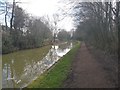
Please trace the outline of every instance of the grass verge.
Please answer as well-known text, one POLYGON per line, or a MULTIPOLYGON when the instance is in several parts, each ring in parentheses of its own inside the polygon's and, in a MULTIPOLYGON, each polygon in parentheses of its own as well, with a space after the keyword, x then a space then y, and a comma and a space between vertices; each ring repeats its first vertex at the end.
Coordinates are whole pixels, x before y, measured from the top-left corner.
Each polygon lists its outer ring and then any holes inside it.
POLYGON ((73 58, 75 55, 77 51, 80 46, 80 42, 79 42, 69 51, 71 52, 69 52, 63 57, 54 65, 53 66, 53 67, 40 76, 37 80, 33 81, 30 85, 29 84, 27 88, 57 88, 61 87, 61 86, 63 82, 67 77, 68 73, 70 69, 73 58))

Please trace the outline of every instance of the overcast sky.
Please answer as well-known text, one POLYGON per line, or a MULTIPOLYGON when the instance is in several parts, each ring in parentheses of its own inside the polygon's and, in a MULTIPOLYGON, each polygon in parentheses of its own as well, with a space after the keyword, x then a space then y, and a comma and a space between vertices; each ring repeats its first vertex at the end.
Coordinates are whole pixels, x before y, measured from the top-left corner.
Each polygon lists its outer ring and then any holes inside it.
MULTIPOLYGON (((50 18, 54 15, 52 14, 58 13, 62 19, 58 24, 58 27, 62 29, 67 29, 65 30, 70 31, 73 27, 74 29, 73 20, 74 18, 70 15, 68 14, 72 12, 72 9, 69 8, 73 7, 73 4, 69 4, 69 2, 68 2, 69 0, 15 0, 21 2, 23 2, 18 4, 18 5, 23 8, 26 12, 34 16, 42 17, 48 15, 50 18), (66 12, 67 15, 63 16, 62 13, 65 12, 66 12)), ((0 15, 0 22, 3 23, 4 23, 4 15, 0 15)), ((8 0, 6 1, 12 2, 12 0, 8 0)))
MULTIPOLYGON (((51 19, 53 15, 53 14, 58 13, 59 13, 61 19, 62 18, 64 17, 64 19, 58 23, 58 27, 62 29, 66 29, 68 31, 72 29, 73 27, 74 29, 74 17, 68 14, 73 12, 72 9, 69 8, 73 8, 75 4, 73 4, 80 1, 88 2, 91 1, 101 1, 99 0, 15 0, 20 2, 22 3, 17 4, 21 7, 28 13, 34 16, 42 17, 48 15, 51 19), (62 13, 64 13, 65 11, 67 15, 63 16, 62 13), (69 3, 69 1, 73 1, 74 3, 69 3)), ((4 15, 0 15, 0 23, 4 23, 4 15)), ((3 1, 7 1, 11 2, 14 0, 1 0, 3 1)), ((102 0, 105 1, 114 1, 112 0, 102 0)), ((120 1, 118 0, 113 0, 116 1, 120 1)))

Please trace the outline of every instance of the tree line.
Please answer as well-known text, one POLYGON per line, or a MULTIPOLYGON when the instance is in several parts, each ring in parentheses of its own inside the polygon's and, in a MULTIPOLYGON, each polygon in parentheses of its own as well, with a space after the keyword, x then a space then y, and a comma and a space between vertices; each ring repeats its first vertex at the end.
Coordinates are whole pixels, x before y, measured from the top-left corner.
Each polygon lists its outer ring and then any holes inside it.
POLYGON ((7 10, 10 9, 9 4, 5 2, 6 3, 1 2, 1 7, 2 5, 1 10, 2 8, 3 7, 8 9, 3 10, 1 11, 4 11, 5 17, 5 25, 2 25, 2 52, 3 54, 12 52, 18 50, 32 48, 40 47, 48 43, 48 42, 50 43, 51 38, 52 40, 52 33, 47 24, 39 18, 28 15, 22 8, 15 4, 17 2, 13 1, 12 8, 11 6, 12 12, 9 13, 11 14, 8 14, 9 11, 7 10), (7 15, 12 15, 11 16, 10 21, 6 21, 9 19, 7 19, 7 15), (10 23, 10 26, 8 26, 8 23, 10 23))
POLYGON ((2 53, 4 54, 19 50, 33 48, 35 48, 50 44, 52 44, 56 41, 54 40, 65 41, 70 40, 70 33, 64 30, 60 29, 57 28, 58 21, 61 21, 59 20, 59 16, 58 14, 54 14, 53 16, 53 20, 51 22, 50 19, 47 15, 47 19, 46 21, 45 17, 40 18, 33 16, 31 16, 25 12, 22 8, 17 5, 18 2, 15 2, 15 0, 13 0, 12 4, 8 2, 3 1, 1 2, 0 0, 0 14, 2 14, 4 15, 5 25, 2 25, 2 53))
POLYGON ((80 2, 82 3, 78 3, 75 7, 74 10, 76 10, 76 13, 74 14, 76 18, 76 22, 78 22, 77 29, 75 32, 74 38, 80 40, 84 40, 85 42, 90 44, 97 48, 98 48, 108 53, 113 54, 117 54, 118 52, 118 43, 119 41, 118 36, 120 28, 120 2, 80 2))

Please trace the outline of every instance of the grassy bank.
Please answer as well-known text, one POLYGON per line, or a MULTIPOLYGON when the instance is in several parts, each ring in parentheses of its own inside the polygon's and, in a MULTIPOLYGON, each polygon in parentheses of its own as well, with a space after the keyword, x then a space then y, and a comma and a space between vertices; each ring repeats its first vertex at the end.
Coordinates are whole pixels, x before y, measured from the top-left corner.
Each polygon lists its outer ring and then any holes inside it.
POLYGON ((80 43, 78 43, 72 48, 73 49, 69 52, 63 57, 50 69, 43 74, 36 80, 31 83, 27 88, 57 88, 61 86, 63 82, 66 78, 70 69, 73 58, 75 55, 77 51, 80 46, 80 43))

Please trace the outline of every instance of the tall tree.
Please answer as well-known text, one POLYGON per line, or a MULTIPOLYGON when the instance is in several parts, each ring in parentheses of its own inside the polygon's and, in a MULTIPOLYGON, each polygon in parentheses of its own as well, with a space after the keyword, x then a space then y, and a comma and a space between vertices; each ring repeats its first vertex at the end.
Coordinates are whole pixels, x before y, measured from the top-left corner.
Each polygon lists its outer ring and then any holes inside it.
POLYGON ((12 11, 10 22, 10 30, 12 30, 13 25, 13 21, 15 8, 15 0, 13 0, 12 11))
POLYGON ((78 3, 77 7, 75 8, 79 10, 78 11, 76 15, 77 17, 81 17, 76 20, 80 22, 79 23, 78 27, 76 31, 76 36, 77 36, 76 38, 82 39, 81 38, 90 43, 96 47, 100 48, 105 51, 111 53, 115 53, 113 54, 117 53, 118 45, 118 33, 119 17, 119 9, 117 8, 120 8, 119 5, 120 2, 116 2, 116 6, 114 3, 115 2, 80 2, 82 3, 78 3), (83 35, 80 34, 83 33, 83 35), (82 37, 79 37, 80 36, 82 37))
POLYGON ((11 4, 9 2, 1 0, 0 3, 0 15, 4 15, 5 27, 6 31, 8 28, 8 24, 7 21, 8 23, 8 18, 7 18, 10 14, 11 4))

